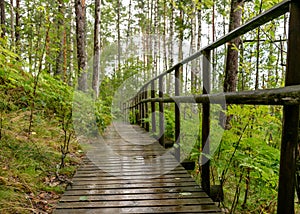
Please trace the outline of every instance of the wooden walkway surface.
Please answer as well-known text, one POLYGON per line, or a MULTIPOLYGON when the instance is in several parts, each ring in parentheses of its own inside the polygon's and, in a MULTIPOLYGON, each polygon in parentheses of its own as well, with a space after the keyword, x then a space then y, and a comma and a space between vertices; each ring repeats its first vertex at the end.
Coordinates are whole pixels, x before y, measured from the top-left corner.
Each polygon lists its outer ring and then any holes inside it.
POLYGON ((140 127, 127 124, 115 123, 106 131, 106 136, 93 144, 84 160, 82 165, 76 173, 73 179, 73 185, 69 187, 61 199, 54 213, 58 214, 63 213, 109 213, 113 214, 122 213, 222 213, 219 209, 207 195, 194 181, 188 173, 176 160, 171 153, 159 145, 159 143, 140 127))

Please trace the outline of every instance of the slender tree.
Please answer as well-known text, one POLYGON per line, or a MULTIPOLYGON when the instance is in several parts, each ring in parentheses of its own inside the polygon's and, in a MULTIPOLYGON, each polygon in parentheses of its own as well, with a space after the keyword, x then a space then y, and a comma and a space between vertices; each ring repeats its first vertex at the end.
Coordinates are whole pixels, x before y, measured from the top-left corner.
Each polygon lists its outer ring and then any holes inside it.
POLYGON ((17 48, 16 49, 18 54, 19 50, 20 34, 20 0, 16 0, 16 7, 15 18, 16 16, 15 21, 15 43, 17 48))
MULTIPOLYGON (((239 53, 237 49, 238 49, 240 42, 240 38, 238 37, 229 42, 227 52, 227 58, 225 71, 224 92, 231 92, 236 91, 236 87, 238 70, 238 66, 239 53)), ((240 26, 242 14, 242 9, 244 2, 244 0, 232 0, 231 2, 230 21, 229 28, 229 32, 235 29, 240 26)))
MULTIPOLYGON (((225 72, 225 77, 224 84, 223 88, 224 92, 231 92, 236 91, 237 85, 238 70, 239 64, 239 53, 238 48, 241 42, 239 37, 237 37, 229 42, 227 50, 227 54, 225 72)), ((235 29, 240 26, 242 15, 242 8, 244 4, 244 0, 232 0, 231 2, 230 19, 229 28, 229 32, 235 29)), ((222 111, 220 114, 220 124, 223 128, 228 129, 230 129, 230 125, 229 123, 231 116, 226 116, 222 111)), ((225 106, 222 107, 225 108, 225 106)))
POLYGON ((87 89, 87 75, 86 71, 87 63, 86 49, 85 46, 85 27, 86 21, 85 0, 75 0, 75 4, 76 24, 76 29, 77 49, 78 70, 79 75, 78 76, 78 89, 82 91, 86 91, 87 89))
POLYGON ((118 64, 117 68, 120 69, 121 63, 121 53, 122 55, 121 50, 121 27, 120 29, 121 21, 121 2, 122 1, 118 0, 117 5, 117 36, 118 52, 118 64))
POLYGON ((10 8, 11 20, 10 18, 11 24, 10 28, 11 34, 11 49, 13 50, 15 46, 15 31, 14 27, 15 29, 14 24, 15 26, 14 21, 14 0, 10 0, 10 8))
POLYGON ((63 55, 64 45, 64 8, 64 4, 63 0, 59 0, 58 2, 58 6, 57 25, 57 45, 58 43, 57 51, 56 64, 55 75, 56 75, 60 78, 62 78, 64 57, 63 55))
POLYGON ((94 48, 93 75, 92 86, 95 93, 96 99, 99 95, 99 82, 100 64, 100 40, 101 42, 100 35, 100 23, 101 9, 100 0, 95 0, 95 13, 94 32, 94 48))
POLYGON ((4 38, 5 37, 6 29, 5 24, 6 20, 5 9, 5 2, 4 0, 0 0, 0 12, 1 16, 0 20, 1 26, 1 38, 4 38))

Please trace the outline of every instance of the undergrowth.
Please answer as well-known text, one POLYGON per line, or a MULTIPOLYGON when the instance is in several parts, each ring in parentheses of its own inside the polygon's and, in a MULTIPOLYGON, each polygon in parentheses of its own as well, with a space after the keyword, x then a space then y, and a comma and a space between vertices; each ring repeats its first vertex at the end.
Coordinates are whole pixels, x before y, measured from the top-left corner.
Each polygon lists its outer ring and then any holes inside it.
POLYGON ((65 83, 52 77, 51 75, 44 71, 41 74, 39 79, 35 76, 23 70, 24 66, 15 54, 6 49, 5 55, 0 58, 0 173, 0 213, 51 213, 55 207, 60 195, 70 183, 70 179, 74 173, 78 164, 80 163, 81 149, 74 137, 72 123, 66 119, 71 118, 72 100, 73 89, 65 83), (68 145, 68 150, 62 149, 66 142, 69 138, 68 145), (62 156, 64 165, 62 168, 62 156), (38 83, 36 86, 34 82, 38 83))
POLYGON ((56 121, 52 119, 47 119, 42 116, 38 116, 34 124, 32 134, 29 136, 25 129, 28 127, 28 120, 30 112, 20 110, 15 112, 7 114, 3 122, 2 137, 0 141, 0 205, 1 213, 51 213, 55 207, 60 195, 64 190, 80 161, 80 147, 73 139, 69 149, 69 154, 66 159, 65 168, 59 170, 61 151, 60 153, 61 138, 63 134, 56 121))

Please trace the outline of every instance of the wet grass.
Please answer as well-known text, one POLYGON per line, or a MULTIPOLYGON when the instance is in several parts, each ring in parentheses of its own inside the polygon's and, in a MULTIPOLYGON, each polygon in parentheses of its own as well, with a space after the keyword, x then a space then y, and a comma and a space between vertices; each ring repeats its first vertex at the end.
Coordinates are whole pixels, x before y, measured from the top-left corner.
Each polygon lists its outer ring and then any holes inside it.
POLYGON ((74 139, 70 145, 70 154, 68 154, 66 161, 66 168, 59 169, 61 155, 60 150, 60 146, 62 143, 63 136, 57 122, 52 118, 45 118, 41 115, 37 114, 36 115, 33 131, 30 135, 26 132, 29 123, 28 116, 28 112, 24 111, 18 111, 8 114, 2 115, 3 120, 2 133, 2 137, 0 141, 0 213, 51 213, 55 207, 61 193, 63 193, 66 186, 69 182, 70 178, 74 173, 78 164, 80 163, 80 152, 81 149, 74 139))

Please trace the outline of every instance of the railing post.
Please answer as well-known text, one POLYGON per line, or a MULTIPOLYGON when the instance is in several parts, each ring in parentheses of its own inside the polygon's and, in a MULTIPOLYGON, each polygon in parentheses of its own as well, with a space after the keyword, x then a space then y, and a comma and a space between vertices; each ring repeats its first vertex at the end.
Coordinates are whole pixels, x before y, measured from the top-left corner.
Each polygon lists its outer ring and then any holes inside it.
POLYGON ((141 124, 142 128, 145 128, 145 122, 144 124, 145 115, 145 111, 144 113, 145 107, 144 109, 145 103, 143 103, 141 102, 144 98, 144 88, 142 88, 142 91, 140 93, 140 103, 141 101, 140 105, 141 103, 140 107, 141 105, 141 124))
POLYGON ((138 95, 136 95, 135 100, 135 124, 138 124, 139 117, 139 113, 138 104, 137 106, 138 102, 138 95))
MULTIPOLYGON (((210 133, 210 105, 211 104, 207 103, 206 104, 202 104, 203 108, 202 117, 202 153, 205 154, 209 154, 210 152, 210 141, 209 137, 210 133)), ((211 66, 210 65, 211 56, 210 55, 210 51, 205 51, 203 55, 203 94, 209 94, 210 92, 210 70, 211 66)), ((204 155, 202 155, 202 163, 201 161, 202 167, 202 172, 201 177, 202 175, 201 183, 202 187, 207 194, 210 194, 210 162, 208 158, 204 155)))
POLYGON ((138 125, 141 125, 141 102, 140 104, 141 97, 139 92, 137 96, 138 110, 138 125))
MULTIPOLYGON (((159 126, 160 130, 159 137, 160 135, 159 140, 160 144, 165 147, 164 130, 165 132, 164 121, 164 106, 162 101, 160 101, 159 104, 159 113, 160 111, 159 118, 159 126)), ((163 98, 163 76, 159 77, 159 97, 162 98, 163 98)))
POLYGON ((133 99, 134 98, 130 99, 130 109, 129 110, 131 114, 131 116, 129 116, 129 120, 130 124, 133 124, 134 123, 134 110, 133 106, 134 104, 133 99), (131 122, 132 120, 133 122, 131 122))
MULTIPOLYGON (((145 129, 148 133, 149 131, 149 122, 148 107, 148 102, 146 102, 145 105, 145 118, 147 118, 147 121, 145 123, 145 129)), ((147 99, 148 97, 148 84, 145 88, 144 95, 144 99, 147 99)))
MULTIPOLYGON (((294 105, 290 106, 284 106, 283 111, 283 120, 282 137, 281 146, 280 169, 279 178, 278 201, 277 213, 283 214, 288 213, 294 213, 295 180, 296 164, 298 137, 299 111, 299 105, 294 105)), ((299 56, 300 50, 300 2, 297 0, 292 0, 290 4, 290 11, 289 34, 288 43, 287 64, 285 85, 287 86, 300 84, 300 60, 299 56)))
MULTIPOLYGON (((156 131, 156 117, 155 102, 151 101, 151 117, 152 117, 151 119, 152 133, 155 133, 156 131)), ((151 98, 155 98, 155 80, 154 80, 152 81, 151 82, 151 98)))
POLYGON ((123 115, 123 122, 125 123, 127 119, 126 117, 127 115, 126 102, 124 102, 123 105, 122 113, 123 115))
MULTIPOLYGON (((175 103, 175 158, 176 158, 179 163, 180 161, 180 105, 179 101, 177 104, 175 101, 174 105, 175 103)), ((180 67, 183 65, 181 65, 175 68, 175 96, 179 96, 180 94, 180 67)))

